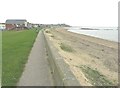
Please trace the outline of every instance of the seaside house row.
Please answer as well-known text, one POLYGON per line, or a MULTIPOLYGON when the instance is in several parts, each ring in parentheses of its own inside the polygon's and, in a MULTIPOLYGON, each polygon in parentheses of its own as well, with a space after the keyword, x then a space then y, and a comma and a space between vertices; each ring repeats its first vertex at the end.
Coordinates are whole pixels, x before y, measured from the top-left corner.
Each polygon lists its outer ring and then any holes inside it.
MULTIPOLYGON (((7 19, 5 23, 0 23, 0 29, 5 30, 3 29, 10 30, 16 30, 14 29, 18 30, 25 29, 31 29, 32 28, 43 27, 39 24, 33 24, 26 21, 28 20, 24 19, 8 19, 8 21, 7 19)), ((43 25, 43 24, 42 23, 42 25, 43 25)))

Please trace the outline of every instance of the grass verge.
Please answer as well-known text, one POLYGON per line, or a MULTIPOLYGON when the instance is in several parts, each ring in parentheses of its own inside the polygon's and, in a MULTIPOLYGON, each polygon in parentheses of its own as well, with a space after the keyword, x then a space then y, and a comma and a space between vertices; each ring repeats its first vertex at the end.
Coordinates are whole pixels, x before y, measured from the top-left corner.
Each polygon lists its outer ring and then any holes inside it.
POLYGON ((1 83, 2 71, 2 31, 0 29, 0 86, 1 88, 1 83))
POLYGON ((106 77, 98 72, 98 71, 84 65, 82 66, 80 66, 80 67, 84 73, 87 78, 89 79, 92 84, 92 85, 97 86, 112 86, 113 84, 113 83, 109 81, 106 77))
POLYGON ((27 61, 29 54, 34 42, 37 35, 37 33, 33 30, 23 30, 21 31, 4 31, 2 34, 2 57, 3 55, 2 62, 2 86, 15 86, 19 79, 23 71, 25 64, 27 61))
POLYGON ((61 43, 60 46, 61 49, 68 52, 73 52, 74 51, 72 47, 64 43, 61 43))

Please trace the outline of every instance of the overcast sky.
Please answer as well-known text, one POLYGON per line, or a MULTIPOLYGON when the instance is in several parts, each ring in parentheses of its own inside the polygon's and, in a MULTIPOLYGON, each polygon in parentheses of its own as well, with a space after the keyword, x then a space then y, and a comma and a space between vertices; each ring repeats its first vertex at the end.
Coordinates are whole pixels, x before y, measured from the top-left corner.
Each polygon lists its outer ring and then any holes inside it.
POLYGON ((120 0, 1 0, 0 3, 0 22, 5 22, 6 19, 25 19, 30 22, 33 23, 39 23, 43 24, 43 23, 47 24, 58 23, 65 23, 74 26, 116 26, 117 28, 118 24, 118 1, 120 0))

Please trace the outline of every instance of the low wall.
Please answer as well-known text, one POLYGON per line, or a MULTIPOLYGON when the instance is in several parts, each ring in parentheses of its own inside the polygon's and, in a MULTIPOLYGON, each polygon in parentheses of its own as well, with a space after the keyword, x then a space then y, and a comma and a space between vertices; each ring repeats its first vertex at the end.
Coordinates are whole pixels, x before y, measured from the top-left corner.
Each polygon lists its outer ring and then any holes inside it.
POLYGON ((64 58, 60 56, 57 49, 53 46, 52 42, 48 39, 48 35, 47 37, 43 31, 43 33, 45 42, 46 50, 48 58, 48 59, 52 73, 54 81, 55 86, 80 86, 79 82, 78 81, 73 74, 70 69, 68 63, 67 65, 63 59, 64 58))

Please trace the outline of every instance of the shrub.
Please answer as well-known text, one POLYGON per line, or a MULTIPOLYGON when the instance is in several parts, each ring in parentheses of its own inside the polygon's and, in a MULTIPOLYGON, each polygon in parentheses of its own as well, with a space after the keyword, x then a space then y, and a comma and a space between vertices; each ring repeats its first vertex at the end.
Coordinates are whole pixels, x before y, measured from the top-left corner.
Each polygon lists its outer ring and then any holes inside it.
POLYGON ((74 51, 71 46, 68 45, 64 43, 61 43, 60 46, 61 49, 68 52, 73 52, 74 51))

